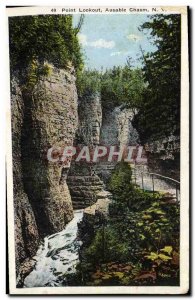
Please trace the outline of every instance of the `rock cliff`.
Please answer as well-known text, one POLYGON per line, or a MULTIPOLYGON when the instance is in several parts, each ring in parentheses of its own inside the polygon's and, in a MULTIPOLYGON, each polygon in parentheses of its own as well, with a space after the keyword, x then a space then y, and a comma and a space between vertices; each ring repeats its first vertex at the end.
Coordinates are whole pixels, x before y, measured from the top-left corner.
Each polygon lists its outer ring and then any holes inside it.
MULTIPOLYGON (((139 139, 138 133, 133 127, 131 122, 133 118, 133 112, 129 109, 121 107, 123 106, 113 107, 107 107, 106 109, 102 106, 100 94, 97 93, 84 95, 79 101, 78 111, 79 117, 79 125, 74 143, 76 147, 81 148, 83 145, 88 146, 93 150, 96 145, 103 145, 109 148, 111 146, 136 145, 139 139)), ((103 191, 105 185, 109 179, 116 162, 108 162, 106 156, 105 159, 89 164, 84 161, 72 162, 69 174, 67 180, 73 202, 73 207, 76 209, 84 208, 95 203, 97 200, 97 196, 99 192, 103 191)))
POLYGON ((20 89, 18 79, 17 81, 16 76, 12 81, 11 88, 12 102, 11 100, 12 122, 12 136, 13 170, 14 203, 15 215, 15 243, 16 265, 17 274, 21 263, 26 257, 35 255, 39 242, 39 235, 37 225, 35 219, 34 213, 28 197, 24 190, 22 171, 21 148, 21 135, 22 127, 24 126, 23 122, 24 116, 24 105, 22 97, 22 93, 20 89))
MULTIPOLYGON (((100 144, 110 147, 111 145, 115 146, 119 146, 121 147, 127 145, 137 145, 139 142, 139 135, 136 129, 132 126, 132 122, 134 115, 131 109, 126 108, 121 105, 116 107, 104 107, 102 115, 103 115, 100 136, 100 144)), ((106 184, 110 177, 112 171, 116 165, 116 161, 109 162, 107 160, 103 161, 97 166, 96 170, 99 175, 106 184)))
POLYGON ((23 82, 21 76, 13 74, 11 84, 12 120, 13 156, 14 188, 15 222, 16 248, 16 255, 17 267, 27 257, 34 255, 37 249, 40 237, 62 230, 65 226, 73 217, 73 210, 70 193, 66 182, 67 170, 61 163, 54 163, 47 160, 47 152, 49 148, 59 146, 72 145, 78 123, 77 96, 74 69, 70 65, 67 70, 57 69, 49 65, 50 70, 49 74, 38 78, 32 88, 23 82))
MULTIPOLYGON (((91 164, 83 160, 77 162, 75 161, 71 163, 71 166, 67 181, 70 190, 73 203, 73 207, 76 209, 84 208, 95 203, 97 199, 96 195, 103 190, 104 185, 95 171, 96 167, 96 164, 91 164)), ((102 111, 100 95, 97 93, 87 94, 80 99, 79 100, 78 110, 79 118, 79 124, 74 143, 76 147, 81 149, 83 146, 87 146, 92 149, 99 144, 100 138, 100 130, 102 122, 102 111)))
MULTIPOLYGON (((91 164, 84 161, 77 162, 73 160, 70 165, 70 170, 61 162, 54 163, 48 160, 47 151, 52 147, 76 146, 80 148, 84 145, 90 146, 92 150, 97 145, 112 146, 135 145, 140 142, 138 133, 132 125, 133 112, 129 109, 122 106, 114 107, 106 107, 102 106, 100 94, 96 93, 86 94, 78 101, 75 79, 76 80, 74 68, 70 64, 66 70, 57 68, 47 63, 48 74, 37 76, 30 86, 23 76, 16 73, 12 74, 11 87, 12 133, 14 189, 15 223, 16 255, 16 267, 17 271, 24 260, 35 255, 40 239, 46 235, 61 231, 73 217, 73 209, 85 208, 93 205, 104 190, 105 184, 109 178, 116 162, 101 161, 91 164)), ((179 143, 177 138, 171 137, 166 140, 146 145, 151 169, 160 168, 166 170, 170 169, 174 170, 174 166, 170 168, 170 161, 174 162, 179 159, 179 143), (164 164, 169 163, 169 168, 164 164)), ((177 170, 173 175, 177 179, 177 170)))
POLYGON ((110 109, 111 108, 105 108, 103 111, 103 117, 101 131, 101 135, 100 140, 101 144, 110 146, 111 145, 120 145, 118 146, 127 145, 135 145, 137 144, 139 140, 139 136, 137 131, 132 125, 132 120, 134 116, 134 114, 131 109, 126 108, 121 105, 121 106, 114 107, 110 109))
POLYGON ((145 146, 146 151, 148 159, 148 165, 150 170, 154 171, 163 175, 168 176, 177 180, 180 181, 180 137, 178 136, 170 135, 169 137, 157 140, 157 141, 147 143, 145 146))
POLYGON ((79 117, 79 124, 76 137, 77 137, 75 141, 77 145, 81 144, 88 145, 98 145, 100 141, 100 131, 102 124, 102 113, 101 98, 99 93, 93 93, 89 94, 85 94, 82 98, 79 99, 78 111, 79 117))

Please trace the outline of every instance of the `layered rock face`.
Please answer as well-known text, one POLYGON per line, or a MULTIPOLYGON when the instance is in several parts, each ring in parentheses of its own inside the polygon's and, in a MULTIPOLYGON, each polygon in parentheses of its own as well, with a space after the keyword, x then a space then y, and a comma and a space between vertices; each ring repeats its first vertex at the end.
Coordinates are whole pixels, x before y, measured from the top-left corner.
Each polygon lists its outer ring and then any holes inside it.
POLYGON ((51 76, 40 78, 34 87, 32 93, 28 94, 28 92, 23 94, 25 106, 24 123, 23 133, 22 138, 23 172, 25 187, 35 211, 35 216, 40 230, 44 235, 62 230, 67 223, 73 218, 73 211, 70 194, 66 182, 66 176, 67 168, 64 168, 63 164, 59 162, 52 162, 47 159, 47 152, 49 148, 54 147, 54 148, 61 147, 62 149, 67 145, 72 145, 78 121, 77 114, 77 95, 75 83, 74 70, 67 71, 51 68, 51 76))
MULTIPOLYGON (((104 108, 103 111, 102 127, 101 128, 100 141, 101 145, 104 145, 109 147, 113 145, 114 146, 122 147, 126 145, 131 146, 139 144, 139 136, 137 131, 132 125, 132 121, 134 114, 131 109, 125 108, 118 106, 119 107, 104 108)), ((105 160, 100 163, 97 167, 97 172, 104 181, 104 182, 108 182, 112 171, 116 165, 117 161, 107 162, 109 161, 105 160)))
POLYGON ((172 135, 168 137, 154 142, 147 143, 145 146, 146 151, 148 159, 148 165, 150 170, 154 171, 163 175, 168 176, 177 180, 180 181, 180 172, 179 168, 180 164, 180 138, 181 137, 172 135))
POLYGON ((24 188, 22 178, 21 146, 21 131, 23 126, 24 112, 24 105, 21 91, 18 82, 15 77, 12 81, 11 90, 12 99, 11 103, 12 117, 12 142, 13 164, 13 177, 14 199, 15 221, 15 243, 16 265, 16 270, 18 274, 20 264, 26 257, 35 255, 39 242, 39 237, 38 230, 33 210, 28 198, 27 194, 24 192, 24 188))
POLYGON ((108 108, 104 110, 101 131, 101 135, 100 140, 101 144, 110 146, 111 145, 120 145, 118 146, 127 145, 135 145, 137 144, 139 140, 139 136, 137 131, 134 127, 133 129, 132 123, 131 123, 134 116, 134 114, 131 109, 124 108, 121 106, 110 109, 108 108))
POLYGON ((77 145, 81 144, 90 146, 98 145, 100 141, 100 131, 102 123, 102 114, 101 99, 99 93, 94 93, 90 94, 87 94, 80 99, 79 100, 78 112, 79 116, 79 124, 77 132, 77 137, 75 141, 77 145))
MULTIPOLYGON (((133 127, 131 123, 134 115, 130 109, 119 107, 109 107, 106 109, 102 109, 100 95, 96 94, 89 95, 85 95, 79 102, 79 125, 74 144, 80 149, 83 145, 88 146, 93 150, 96 145, 103 145, 108 147, 112 146, 136 145, 139 139, 138 133, 133 127)), ((95 163, 91 163, 84 161, 76 162, 72 162, 67 182, 69 186, 74 208, 84 208, 95 203, 97 200, 97 196, 105 187, 104 183, 107 183, 115 166, 117 161, 108 162, 107 156, 106 158, 100 160, 95 163)))
POLYGON ((86 175, 82 176, 77 175, 75 176, 69 176, 68 179, 68 184, 70 191, 72 200, 73 208, 76 209, 81 209, 90 206, 96 202, 97 200, 97 196, 99 192, 103 191, 104 185, 103 183, 97 175, 90 176, 86 175))
POLYGON ((78 124, 77 95, 75 80, 74 69, 70 67, 68 70, 59 70, 50 65, 50 75, 40 77, 36 82, 32 89, 18 87, 16 77, 12 79, 12 125, 13 147, 14 185, 15 220, 16 248, 16 257, 18 265, 25 258, 35 254, 39 242, 39 238, 49 234, 61 231, 65 226, 73 217, 73 210, 70 193, 66 182, 67 172, 67 168, 60 162, 52 162, 47 159, 47 150, 52 147, 62 147, 73 144, 76 129, 78 124))
MULTIPOLYGON (((96 164, 90 164, 84 160, 78 162, 74 161, 71 164, 70 172, 69 172, 67 181, 71 194, 72 201, 74 209, 84 208, 95 203, 97 199, 96 195, 103 190, 103 183, 94 171, 96 164)), ((83 146, 87 146, 92 149, 99 144, 100 136, 100 131, 102 120, 102 112, 100 96, 97 92, 94 94, 86 95, 81 99, 79 101, 78 111, 79 115, 79 124, 74 143, 77 148, 82 149, 83 146)))
MULTIPOLYGON (((117 145, 121 146, 126 145, 133 145, 140 144, 140 141, 138 132, 132 125, 132 121, 134 117, 134 114, 131 109, 124 108, 122 106, 110 109, 108 108, 103 110, 103 116, 100 139, 100 143, 108 146, 111 145, 117 145)), ((180 159, 180 137, 172 135, 164 139, 158 140, 154 142, 148 143, 144 145, 145 150, 148 161, 148 169, 152 172, 154 172, 180 180, 179 175, 180 172, 178 167, 180 159)), ((98 174, 102 177, 106 183, 109 178, 111 172, 115 165, 115 163, 101 162, 97 169, 98 174)))

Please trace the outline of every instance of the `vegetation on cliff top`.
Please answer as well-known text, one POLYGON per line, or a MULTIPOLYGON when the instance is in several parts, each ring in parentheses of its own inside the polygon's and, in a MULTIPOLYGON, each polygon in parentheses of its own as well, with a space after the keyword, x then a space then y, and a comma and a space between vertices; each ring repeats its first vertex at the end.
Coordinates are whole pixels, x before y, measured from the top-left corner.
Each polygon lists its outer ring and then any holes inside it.
POLYGON ((123 104, 127 107, 133 110, 138 108, 141 99, 146 88, 146 84, 144 82, 143 74, 140 68, 132 68, 128 63, 123 67, 119 66, 109 69, 104 72, 100 72, 96 70, 83 70, 80 75, 77 81, 78 94, 81 99, 87 94, 95 93, 98 92, 101 96, 102 105, 103 109, 109 109, 123 104))
POLYGON ((61 68, 65 68, 70 61, 77 71, 77 83, 78 93, 80 97, 90 92, 101 92, 102 104, 104 108, 108 108, 122 104, 138 112, 134 121, 134 125, 139 132, 142 142, 150 140, 155 140, 173 134, 179 134, 180 126, 180 71, 181 37, 181 19, 180 15, 155 15, 150 17, 149 21, 144 23, 140 29, 144 33, 148 29, 158 50, 152 53, 142 53, 142 62, 143 66, 139 68, 132 68, 131 61, 128 57, 127 63, 124 67, 118 66, 103 73, 95 70, 86 70, 82 72, 83 66, 83 60, 80 46, 77 35, 78 31, 72 24, 72 15, 40 15, 38 16, 27 16, 13 17, 9 18, 11 70, 20 69, 31 66, 31 63, 37 61, 42 64, 47 61, 57 67, 61 68))
POLYGON ((77 36, 77 30, 73 28, 71 15, 40 15, 36 16, 27 16, 13 17, 9 18, 9 32, 10 46, 11 70, 27 68, 31 62, 36 60, 41 64, 47 61, 57 67, 61 68, 65 68, 70 61, 78 71, 83 68, 83 63, 81 51, 77 36))
POLYGON ((111 109, 122 104, 138 112, 134 120, 133 124, 138 131, 142 142, 146 142, 150 140, 155 140, 166 137, 172 134, 179 135, 180 127, 180 81, 181 37, 181 19, 180 15, 155 15, 150 17, 149 21, 143 24, 140 28, 142 32, 149 31, 152 37, 153 42, 156 46, 157 50, 152 53, 144 53, 140 48, 142 66, 136 68, 132 66, 130 57, 127 60, 127 64, 123 67, 117 66, 103 72, 84 70, 80 75, 81 79, 78 82, 78 90, 81 97, 87 92, 92 92, 97 91, 101 93, 102 104, 103 108, 111 109))

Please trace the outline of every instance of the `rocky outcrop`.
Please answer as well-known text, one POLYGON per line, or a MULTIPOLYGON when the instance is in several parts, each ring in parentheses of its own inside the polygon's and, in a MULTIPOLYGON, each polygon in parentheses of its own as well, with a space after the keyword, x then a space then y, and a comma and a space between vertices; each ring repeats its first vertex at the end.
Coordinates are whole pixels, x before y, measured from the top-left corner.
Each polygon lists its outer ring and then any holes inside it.
MULTIPOLYGON (((86 145, 93 150, 96 145, 103 145, 108 147, 113 146, 136 145, 139 139, 138 133, 133 127, 131 122, 134 116, 132 110, 122 107, 123 106, 115 107, 111 106, 106 108, 102 106, 100 96, 97 92, 90 94, 85 94, 79 101, 78 111, 79 115, 79 124, 74 144, 77 148, 81 148, 86 145)), ((70 171, 68 175, 68 185, 70 190, 74 208, 84 208, 95 203, 97 199, 96 194, 104 190, 103 182, 107 183, 114 168, 117 162, 108 162, 107 157, 98 162, 89 164, 84 161, 76 162, 74 161, 71 165, 70 171)))
POLYGON ((24 112, 24 105, 20 88, 18 82, 15 77, 12 81, 11 90, 12 99, 11 103, 12 119, 11 117, 12 125, 12 144, 13 166, 14 209, 15 213, 15 245, 16 267, 17 275, 21 263, 25 258, 29 256, 33 256, 36 252, 39 242, 39 237, 38 230, 33 210, 27 195, 24 191, 22 171, 21 152, 21 131, 23 126, 24 112))
MULTIPOLYGON (((74 209, 78 209, 85 208, 90 205, 94 204, 97 201, 96 196, 99 192, 103 190, 103 183, 97 175, 95 171, 96 164, 91 164, 85 160, 77 161, 72 162, 69 174, 67 180, 71 195, 73 205, 74 209)), ((79 124, 75 139, 74 144, 77 148, 82 149, 83 146, 88 146, 92 149, 99 144, 100 136, 100 131, 102 120, 102 112, 100 95, 97 93, 91 95, 87 94, 80 99, 78 108, 79 118, 79 124)))
POLYGON ((102 227, 102 225, 109 217, 109 207, 112 202, 112 195, 109 191, 104 191, 97 194, 96 199, 97 201, 92 205, 84 209, 83 217, 82 221, 78 224, 78 235, 79 237, 82 241, 82 245, 80 253, 80 258, 82 262, 83 259, 83 251, 91 242, 97 229, 97 228, 102 227))
MULTIPOLYGON (((102 106, 100 96, 98 93, 87 94, 79 100, 79 106, 78 110, 79 114, 79 125, 74 143, 76 147, 80 148, 84 145, 90 147, 92 151, 96 145, 103 145, 109 148, 112 145, 120 147, 126 145, 136 145, 139 139, 138 132, 132 127, 132 120, 134 116, 132 110, 122 107, 123 106, 115 107, 111 106, 106 108, 102 106)), ((117 161, 108 162, 107 157, 105 159, 89 164, 84 161, 76 162, 74 161, 71 165, 70 171, 68 175, 68 183, 70 190, 74 208, 84 208, 96 202, 96 194, 104 190, 103 181, 106 185, 110 177, 112 171, 116 165, 117 161)))
POLYGON ((78 176, 69 176, 67 181, 70 191, 72 200, 73 208, 76 209, 81 209, 89 206, 96 202, 97 198, 97 194, 102 191, 104 186, 103 183, 98 176, 94 175, 95 176, 80 176, 76 175, 78 176))
POLYGON ((100 143, 107 146, 116 145, 122 146, 123 145, 135 145, 137 144, 139 140, 139 136, 137 131, 132 125, 132 121, 134 117, 134 114, 131 109, 125 108, 121 106, 120 106, 110 109, 108 108, 104 109, 103 113, 103 117, 101 131, 100 143))
MULTIPOLYGON (((134 117, 134 112, 130 109, 126 108, 121 105, 117 107, 105 107, 103 110, 103 116, 100 137, 100 144, 109 147, 113 145, 114 146, 122 147, 126 145, 130 146, 137 145, 139 141, 139 136, 137 131, 132 125, 132 121, 134 117)), ((105 183, 107 183, 115 166, 117 161, 108 162, 106 158, 105 160, 102 160, 100 164, 97 164, 96 171, 97 173, 105 183)))
POLYGON ((100 141, 100 131, 102 123, 102 114, 101 99, 99 93, 93 93, 91 94, 87 94, 83 96, 83 97, 79 99, 78 111, 79 117, 79 124, 76 136, 76 141, 75 139, 76 145, 77 145, 81 144, 90 146, 91 145, 98 145, 100 141))
POLYGON ((66 182, 67 172, 67 168, 61 163, 55 163, 47 160, 47 150, 52 147, 62 147, 73 144, 76 129, 78 124, 77 95, 74 70, 70 65, 68 70, 57 69, 49 65, 50 73, 46 76, 39 76, 33 86, 29 87, 28 82, 24 84, 22 76, 15 73, 12 77, 11 87, 12 107, 12 123, 14 190, 15 222, 16 250, 16 257, 17 271, 22 261, 26 258, 34 255, 37 249, 40 237, 62 230, 65 226, 73 217, 73 210, 70 193, 66 182))
POLYGON ((44 235, 53 233, 62 230, 67 223, 73 218, 73 210, 68 187, 66 181, 66 174, 67 170, 62 163, 55 163, 47 160, 47 150, 52 147, 56 148, 60 147, 64 148, 67 145, 72 145, 78 122, 77 119, 77 95, 75 83, 74 68, 67 71, 54 68, 51 66, 50 75, 41 77, 35 85, 32 92, 25 91, 23 95, 25 106, 24 123, 22 139, 23 173, 25 188, 34 209, 37 222, 40 232, 44 235))
POLYGON ((84 216, 83 220, 90 219, 92 215, 95 223, 95 217, 100 214, 101 214, 106 218, 108 217, 109 213, 109 205, 112 201, 112 195, 111 193, 107 191, 103 191, 103 192, 98 193, 96 197, 97 199, 96 203, 95 203, 91 206, 88 207, 84 209, 84 216))
POLYGON ((168 137, 163 139, 152 142, 146 143, 145 148, 148 160, 148 166, 150 171, 154 171, 163 175, 168 176, 177 180, 180 181, 180 172, 179 168, 180 164, 180 138, 181 137, 172 135, 168 137))
POLYGON ((27 258, 20 264, 18 272, 18 276, 16 282, 17 288, 22 288, 24 283, 24 279, 30 274, 31 271, 32 273, 34 266, 35 268, 36 260, 33 258, 29 258, 29 257, 27 258))
POLYGON ((152 142, 147 143, 145 146, 145 148, 147 152, 155 154, 155 153, 158 154, 159 158, 159 159, 166 160, 166 159, 171 160, 175 159, 175 158, 178 152, 179 154, 180 148, 180 138, 181 137, 172 135, 168 137, 163 139, 152 142))

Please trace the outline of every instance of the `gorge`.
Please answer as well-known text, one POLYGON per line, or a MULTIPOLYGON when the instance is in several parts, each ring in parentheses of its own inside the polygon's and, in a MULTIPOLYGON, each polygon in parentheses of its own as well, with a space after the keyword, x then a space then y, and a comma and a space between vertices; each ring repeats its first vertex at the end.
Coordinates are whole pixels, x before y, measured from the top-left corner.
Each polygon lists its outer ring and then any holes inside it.
MULTIPOLYGON (((41 77, 34 87, 32 91, 22 91, 17 76, 12 77, 12 123, 14 190, 15 220, 16 254, 18 286, 27 287, 33 279, 34 285, 38 284, 34 277, 39 275, 33 275, 36 269, 44 270, 42 263, 49 256, 46 252, 52 247, 46 246, 46 239, 51 239, 54 235, 56 240, 74 223, 73 244, 76 240, 76 224, 73 220, 73 209, 83 209, 95 203, 98 198, 98 193, 103 192, 117 161, 96 163, 91 165, 85 161, 71 161, 69 168, 58 162, 52 163, 46 159, 47 148, 53 145, 57 147, 64 147, 68 144, 77 146, 85 143, 94 147, 100 144, 111 145, 129 145, 137 143, 139 139, 138 132, 132 126, 131 122, 133 114, 129 109, 118 107, 102 112, 100 96, 94 95, 87 96, 78 103, 78 99, 75 82, 75 76, 73 67, 66 70, 57 69, 50 65, 51 75, 41 77), (24 279, 35 263, 35 269, 24 282, 24 279), (47 235, 43 246, 39 246, 39 242, 47 235), (30 265, 28 258, 33 258, 30 265), (42 257, 41 264, 39 268, 40 257, 42 257), (43 248, 37 251, 38 246, 43 248)), ((52 269, 62 277, 62 267, 52 269)), ((47 282, 43 280, 41 284, 52 285, 52 281, 47 282)), ((56 262, 61 261, 62 255, 60 254, 56 262)), ((61 245, 65 245, 66 241, 62 240, 61 245)), ((158 148, 150 152, 159 152, 158 148)), ((56 282, 65 282, 58 278, 56 282)), ((52 267, 47 264, 47 268, 52 267)))
MULTIPOLYGON (((82 256, 87 257, 82 249, 97 232, 102 232, 102 226, 112 204, 112 196, 109 185, 112 174, 116 171, 114 185, 119 184, 120 188, 118 196, 124 196, 127 211, 131 210, 131 203, 128 199, 128 193, 132 193, 134 202, 141 203, 144 197, 149 203, 159 197, 158 191, 162 192, 172 192, 172 187, 162 180, 158 180, 158 188, 151 193, 152 189, 148 183, 152 177, 147 177, 143 186, 142 172, 137 172, 137 178, 133 177, 133 166, 136 162, 127 170, 117 173, 117 160, 105 159, 90 160, 82 159, 71 159, 64 161, 57 159, 62 153, 56 149, 64 149, 68 146, 78 150, 87 145, 92 153, 98 147, 104 146, 114 151, 114 147, 137 147, 141 145, 144 136, 144 154, 148 159, 148 164, 144 167, 146 171, 155 172, 179 180, 179 166, 180 144, 179 134, 174 132, 152 140, 146 136, 134 120, 142 112, 136 101, 145 91, 145 86, 139 69, 131 69, 128 64, 124 67, 116 67, 103 73, 83 70, 83 64, 77 34, 78 28, 72 28, 72 16, 52 16, 24 17, 18 25, 13 18, 10 22, 11 72, 11 109, 14 210, 15 250, 17 287, 64 286, 71 284, 68 277, 76 273, 76 267, 82 256), (24 39, 22 34, 27 29, 31 34, 31 48, 29 48, 29 41, 24 39), (55 149, 53 155, 54 161, 48 160, 48 149, 55 149), (120 186, 123 175, 126 180, 124 185, 120 186), (47 41, 43 40, 42 31, 47 37, 47 41), (57 25, 60 37, 55 35, 57 25), (121 93, 121 86, 124 82, 124 91, 121 93), (34 43, 34 39, 39 42, 38 46, 34 43), (18 33, 22 38, 17 40, 18 33), (133 89, 129 85, 132 81, 133 89)), ((163 206, 165 200, 175 202, 172 195, 167 195, 161 200, 163 206)), ((113 210, 120 212, 124 207, 119 203, 118 210, 116 206, 113 210)))

